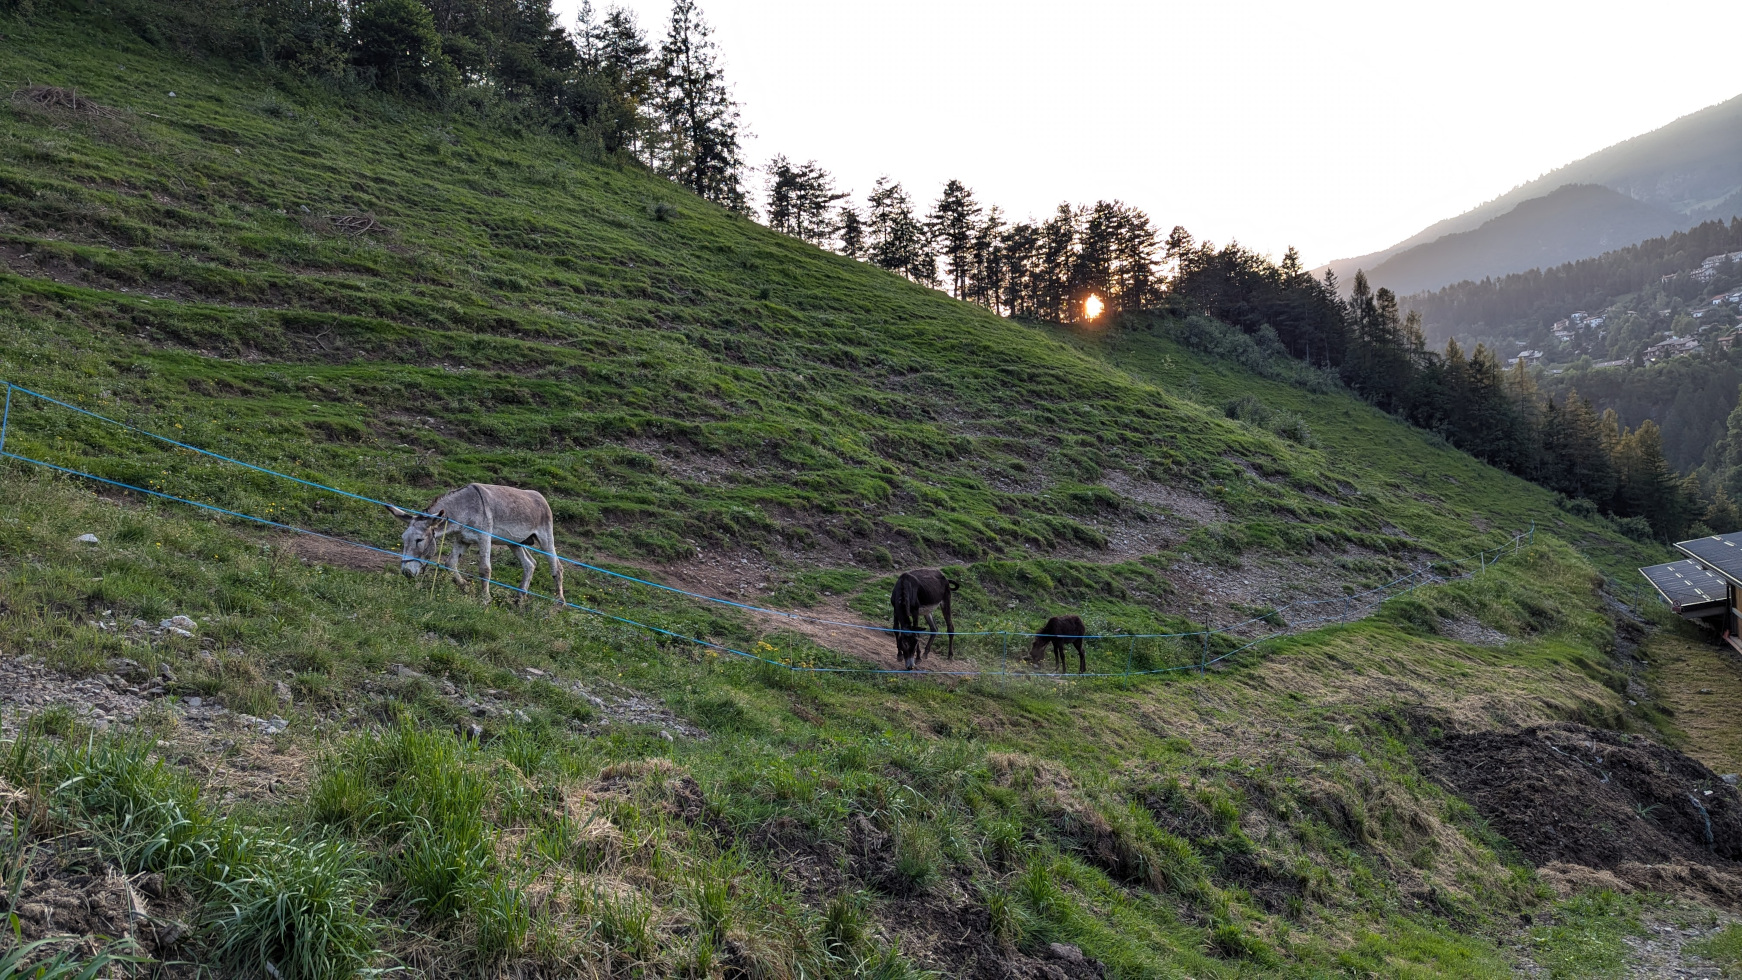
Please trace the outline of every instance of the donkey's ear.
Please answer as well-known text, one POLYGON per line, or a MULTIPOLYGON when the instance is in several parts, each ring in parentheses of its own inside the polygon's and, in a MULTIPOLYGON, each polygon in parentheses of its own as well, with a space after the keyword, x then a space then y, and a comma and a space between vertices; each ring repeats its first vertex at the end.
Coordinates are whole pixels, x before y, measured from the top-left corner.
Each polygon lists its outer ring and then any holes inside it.
POLYGON ((409 522, 414 519, 414 515, 390 504, 385 507, 391 515, 403 521, 409 522))

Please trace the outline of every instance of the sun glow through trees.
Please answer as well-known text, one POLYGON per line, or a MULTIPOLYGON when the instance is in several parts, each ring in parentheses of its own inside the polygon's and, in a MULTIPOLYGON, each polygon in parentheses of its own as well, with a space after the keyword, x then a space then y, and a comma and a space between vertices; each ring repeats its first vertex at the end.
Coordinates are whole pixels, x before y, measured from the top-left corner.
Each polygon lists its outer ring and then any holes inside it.
POLYGON ((1086 319, 1091 321, 1097 319, 1104 309, 1104 303, 1096 294, 1090 294, 1084 302, 1084 314, 1086 319))

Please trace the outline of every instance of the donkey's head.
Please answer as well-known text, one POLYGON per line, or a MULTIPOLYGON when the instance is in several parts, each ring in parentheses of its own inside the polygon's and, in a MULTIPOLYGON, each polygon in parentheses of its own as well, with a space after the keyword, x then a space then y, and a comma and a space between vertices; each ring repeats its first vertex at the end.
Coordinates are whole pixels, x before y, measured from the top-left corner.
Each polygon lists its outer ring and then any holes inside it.
POLYGON ((916 632, 912 632, 912 624, 908 624, 905 629, 898 624, 896 638, 898 656, 906 670, 913 667, 919 651, 919 638, 916 632))
POLYGON ((1027 658, 1031 663, 1038 663, 1043 659, 1047 645, 1053 641, 1053 637, 1048 635, 1036 635, 1033 639, 1027 658))
POLYGON ((442 537, 447 533, 449 524, 442 511, 438 511, 431 517, 408 512, 388 504, 387 509, 394 516, 408 524, 402 534, 401 572, 408 577, 416 577, 421 571, 425 563, 433 560, 442 537))

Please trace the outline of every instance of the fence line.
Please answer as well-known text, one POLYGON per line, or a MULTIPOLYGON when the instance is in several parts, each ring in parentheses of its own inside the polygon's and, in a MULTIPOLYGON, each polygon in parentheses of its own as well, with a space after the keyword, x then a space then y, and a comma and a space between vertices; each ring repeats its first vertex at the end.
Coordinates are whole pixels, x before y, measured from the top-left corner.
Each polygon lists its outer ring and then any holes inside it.
MULTIPOLYGON (((1125 640, 1129 644, 1124 672, 1011 672, 1008 667, 1008 638, 1053 639, 1053 635, 1007 630, 990 630, 934 634, 925 630, 903 630, 810 617, 675 588, 564 557, 456 522, 448 522, 507 545, 552 558, 568 565, 638 585, 735 608, 805 622, 886 634, 905 633, 927 636, 1003 638, 1003 667, 998 670, 897 670, 868 667, 826 667, 794 665, 641 622, 493 579, 484 580, 509 592, 550 601, 601 618, 795 672, 1098 678, 1143 676, 1189 670, 1202 671, 1259 644, 1310 627, 1343 621, 1426 585, 1469 577, 1463 566, 1475 560, 1478 573, 1504 556, 1534 542, 1535 523, 1493 550, 1483 549, 1473 556, 1428 563, 1379 586, 1338 598, 1296 601, 1227 627, 1175 633, 1117 633, 1058 638, 1065 640, 1125 640), (1136 640, 1193 639, 1201 638, 1198 663, 1133 671, 1136 640), (1234 634, 1254 624, 1283 620, 1278 630, 1253 639, 1210 659, 1209 637, 1234 634), (1283 613, 1297 608, 1337 604, 1338 608, 1329 614, 1303 619, 1284 619, 1283 613), (1452 575, 1439 575, 1435 566, 1459 569, 1452 575), (1380 596, 1356 607, 1355 600, 1376 595, 1380 596), (1392 593, 1392 588, 1406 581, 1410 584, 1392 593)), ((0 411, 0 457, 156 498, 295 533, 346 545, 404 560, 399 552, 108 478, 13 452, 6 449, 14 391, 182 449, 307 487, 373 505, 390 506, 387 502, 306 480, 206 450, 79 407, 3 380, 6 389, 4 409, 0 411)), ((438 570, 459 571, 437 560, 415 559, 421 564, 438 570)), ((416 508, 401 508, 423 517, 436 519, 416 508)))

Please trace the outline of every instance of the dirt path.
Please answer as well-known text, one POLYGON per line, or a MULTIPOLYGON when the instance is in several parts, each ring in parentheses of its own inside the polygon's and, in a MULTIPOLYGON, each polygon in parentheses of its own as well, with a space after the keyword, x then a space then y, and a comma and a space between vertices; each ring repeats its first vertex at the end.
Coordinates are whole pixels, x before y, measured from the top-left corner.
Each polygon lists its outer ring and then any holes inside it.
MULTIPOLYGON (((1684 906, 1678 903, 1657 913, 1641 916, 1641 933, 1621 936, 1623 961, 1620 975, 1631 980, 1723 980, 1725 975, 1720 965, 1696 953, 1693 948, 1719 931, 1731 920, 1724 916, 1713 916, 1707 909, 1684 906)), ((1530 931, 1526 929, 1513 947, 1516 974, 1521 977, 1546 979, 1552 975, 1550 969, 1537 961, 1530 931)))
POLYGON ((1643 980, 1720 980, 1724 975, 1722 969, 1715 963, 1693 952, 1690 947, 1708 938, 1722 928, 1722 923, 1685 924, 1663 919, 1648 917, 1643 920, 1645 935, 1624 937, 1627 977, 1643 980))

